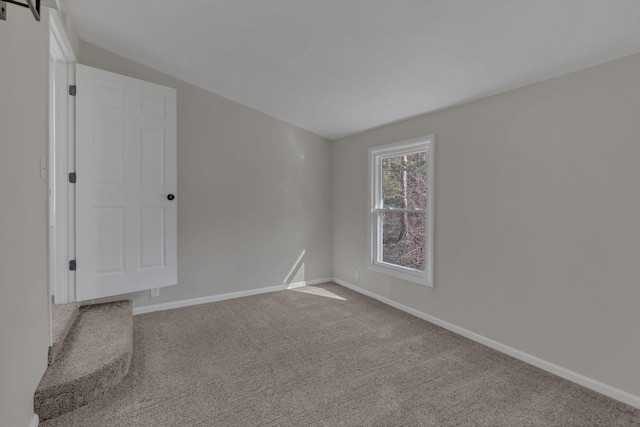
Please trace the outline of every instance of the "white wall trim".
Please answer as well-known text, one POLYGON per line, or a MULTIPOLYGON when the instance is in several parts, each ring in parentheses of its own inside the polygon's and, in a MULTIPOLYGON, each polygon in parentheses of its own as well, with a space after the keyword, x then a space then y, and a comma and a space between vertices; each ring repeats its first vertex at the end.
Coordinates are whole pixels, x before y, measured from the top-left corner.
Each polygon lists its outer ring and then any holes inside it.
POLYGON ((39 416, 36 414, 34 414, 32 419, 28 427, 38 427, 39 425, 39 416))
POLYGON ((75 53, 68 37, 65 31, 64 26, 60 17, 57 9, 50 9, 49 11, 50 21, 49 19, 50 27, 50 35, 54 40, 56 49, 54 55, 54 59, 58 61, 69 62, 75 62, 77 61, 75 53))
POLYGON ((50 212, 50 236, 49 240, 50 278, 51 289, 58 304, 75 301, 75 291, 73 277, 66 267, 70 255, 69 251, 73 236, 69 221, 74 205, 69 203, 74 191, 68 182, 67 174, 73 163, 68 160, 73 153, 75 119, 73 115, 73 101, 67 94, 67 87, 74 82, 72 64, 76 62, 75 54, 57 10, 49 8, 50 24, 50 54, 54 62, 50 71, 50 93, 49 108, 50 112, 49 143, 49 186, 51 193, 52 206, 55 206, 55 211, 50 212))
POLYGON ((49 270, 52 292, 55 296, 57 304, 70 302, 68 293, 69 272, 67 266, 68 259, 67 249, 68 245, 67 200, 68 187, 67 172, 68 131, 67 126, 68 102, 66 89, 68 84, 68 63, 57 60, 51 65, 50 74, 50 95, 49 162, 50 214, 50 231, 49 250, 51 266, 49 270))
POLYGON ((402 304, 359 287, 337 278, 333 278, 334 282, 354 291, 370 297, 405 312, 413 315, 436 325, 520 360, 597 392, 632 406, 640 409, 640 397, 559 366, 481 335, 402 304))
POLYGON ((334 279, 330 278, 318 279, 274 286, 216 295, 191 299, 175 301, 171 302, 144 306, 138 307, 134 307, 133 312, 134 315, 166 310, 207 303, 215 302, 237 298, 254 295, 314 285, 326 283, 329 283, 334 279))

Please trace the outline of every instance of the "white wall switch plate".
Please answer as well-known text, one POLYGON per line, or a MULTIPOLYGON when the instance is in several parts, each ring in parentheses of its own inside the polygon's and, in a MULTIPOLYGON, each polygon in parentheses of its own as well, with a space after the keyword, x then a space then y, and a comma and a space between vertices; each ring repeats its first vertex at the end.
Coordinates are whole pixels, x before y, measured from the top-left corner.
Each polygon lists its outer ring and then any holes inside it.
POLYGON ((159 297, 160 291, 160 289, 158 288, 153 288, 151 289, 150 290, 150 297, 159 297))

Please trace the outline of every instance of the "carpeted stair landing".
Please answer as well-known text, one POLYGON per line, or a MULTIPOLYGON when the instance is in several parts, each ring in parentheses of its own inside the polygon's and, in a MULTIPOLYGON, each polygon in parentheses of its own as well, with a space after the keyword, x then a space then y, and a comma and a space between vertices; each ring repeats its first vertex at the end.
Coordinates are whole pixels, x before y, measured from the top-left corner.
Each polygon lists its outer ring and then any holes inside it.
POLYGON ((52 347, 53 361, 47 369, 35 393, 34 402, 34 410, 41 420, 47 420, 74 410, 102 396, 110 389, 121 382, 127 374, 132 356, 133 344, 133 318, 131 301, 120 301, 112 303, 84 306, 80 308, 76 319, 72 309, 68 309, 75 320, 57 354, 53 351, 56 341, 52 347))

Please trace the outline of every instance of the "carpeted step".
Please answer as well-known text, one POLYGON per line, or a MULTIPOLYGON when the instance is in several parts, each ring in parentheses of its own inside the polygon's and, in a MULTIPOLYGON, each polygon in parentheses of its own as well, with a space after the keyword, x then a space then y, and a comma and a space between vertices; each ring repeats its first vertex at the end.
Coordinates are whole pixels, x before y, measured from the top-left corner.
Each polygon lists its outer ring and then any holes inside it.
POLYGON ((76 409, 103 395, 114 386, 121 382, 128 372, 133 348, 133 318, 131 301, 121 301, 112 303, 86 306, 81 307, 79 315, 64 344, 54 361, 47 369, 36 391, 34 399, 34 410, 41 420, 46 420, 76 409))
POLYGON ((48 363, 50 366, 54 361, 56 356, 63 346, 67 336, 77 317, 79 312, 77 304, 74 301, 73 303, 63 304, 52 304, 51 308, 52 312, 52 344, 49 348, 48 363))

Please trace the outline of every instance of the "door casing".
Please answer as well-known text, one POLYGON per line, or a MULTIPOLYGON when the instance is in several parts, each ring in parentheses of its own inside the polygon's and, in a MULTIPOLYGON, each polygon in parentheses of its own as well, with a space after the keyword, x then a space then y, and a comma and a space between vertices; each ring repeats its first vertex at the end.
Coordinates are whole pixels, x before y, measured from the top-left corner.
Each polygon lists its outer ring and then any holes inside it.
MULTIPOLYGON (((75 69, 76 57, 57 10, 49 8, 50 41, 50 55, 53 60, 50 71, 50 117, 48 149, 48 188, 50 193, 49 202, 49 242, 48 246, 49 260, 49 280, 50 294, 54 296, 56 305, 75 301, 75 276, 68 268, 68 260, 73 259, 75 254, 75 220, 74 216, 75 196, 73 186, 68 181, 68 173, 75 169, 75 101, 68 93, 68 86, 75 84, 75 69)), ((49 311, 51 302, 49 297, 49 311)))

